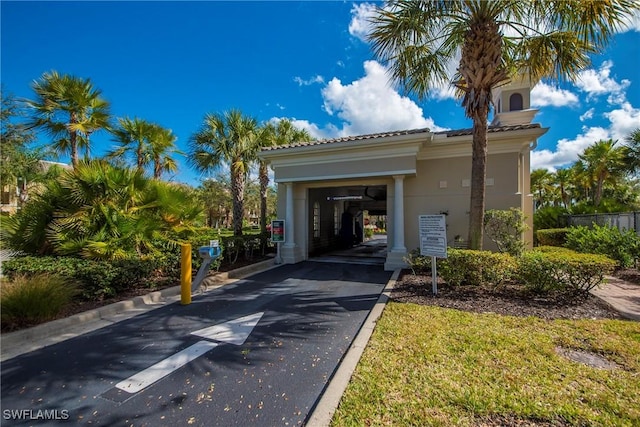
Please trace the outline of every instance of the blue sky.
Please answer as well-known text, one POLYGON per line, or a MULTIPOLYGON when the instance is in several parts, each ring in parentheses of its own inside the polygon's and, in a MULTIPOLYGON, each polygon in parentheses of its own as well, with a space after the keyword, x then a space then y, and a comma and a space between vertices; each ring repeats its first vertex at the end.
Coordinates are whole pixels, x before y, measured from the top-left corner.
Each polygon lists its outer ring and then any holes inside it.
MULTIPOLYGON (((178 137, 177 145, 184 151, 190 136, 197 131, 206 113, 219 113, 236 107, 261 122, 287 117, 319 138, 426 127, 436 131, 471 127, 459 102, 453 99, 450 91, 433 91, 424 102, 403 94, 390 84, 384 66, 376 61, 365 37, 367 29, 366 18, 372 9, 371 3, 317 1, 287 2, 151 2, 79 2, 10 2, 1 1, 1 79, 4 90, 18 97, 32 98, 31 82, 50 70, 90 79, 110 103, 115 117, 138 117, 171 129, 178 137)), ((637 65, 640 54, 640 17, 635 17, 630 29, 617 35, 605 53, 593 58, 593 66, 583 71, 577 84, 539 83, 532 93, 532 107, 541 109, 534 121, 549 129, 532 156, 532 167, 558 168, 573 162, 584 148, 599 139, 621 139, 640 126, 640 72, 637 65)), ((179 157, 180 170, 170 179, 195 185, 204 177, 189 168, 179 157)), ((100 155, 114 145, 108 133, 92 136, 92 155, 100 155)))

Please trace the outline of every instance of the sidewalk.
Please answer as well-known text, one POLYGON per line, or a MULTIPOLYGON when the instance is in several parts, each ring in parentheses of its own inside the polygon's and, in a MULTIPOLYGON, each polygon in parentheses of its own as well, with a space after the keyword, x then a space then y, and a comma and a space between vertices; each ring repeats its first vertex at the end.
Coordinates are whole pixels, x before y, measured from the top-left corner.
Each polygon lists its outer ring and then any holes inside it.
POLYGON ((640 321, 640 285, 630 283, 612 276, 606 276, 606 283, 597 288, 593 289, 591 293, 603 300, 614 308, 623 316, 628 319, 640 321))

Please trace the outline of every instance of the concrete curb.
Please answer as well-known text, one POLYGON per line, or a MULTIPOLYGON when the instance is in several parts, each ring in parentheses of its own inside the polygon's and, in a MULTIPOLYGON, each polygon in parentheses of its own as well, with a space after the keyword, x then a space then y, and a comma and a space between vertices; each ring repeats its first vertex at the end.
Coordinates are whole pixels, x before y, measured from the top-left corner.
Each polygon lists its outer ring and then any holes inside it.
POLYGON ((387 303, 390 298, 390 294, 395 285, 401 270, 395 270, 380 296, 377 302, 371 311, 341 362, 321 396, 306 424, 307 427, 326 427, 330 425, 333 416, 347 387, 359 361, 370 339, 378 320, 382 314, 387 303))
MULTIPOLYGON (((155 309, 180 300, 180 286, 176 286, 129 299, 121 301, 102 307, 14 332, 4 333, 0 336, 0 361, 4 361, 22 354, 42 348, 118 322, 155 309)), ((269 270, 281 266, 275 265, 273 259, 264 261, 224 273, 218 273, 208 277, 203 293, 258 272, 269 270)))

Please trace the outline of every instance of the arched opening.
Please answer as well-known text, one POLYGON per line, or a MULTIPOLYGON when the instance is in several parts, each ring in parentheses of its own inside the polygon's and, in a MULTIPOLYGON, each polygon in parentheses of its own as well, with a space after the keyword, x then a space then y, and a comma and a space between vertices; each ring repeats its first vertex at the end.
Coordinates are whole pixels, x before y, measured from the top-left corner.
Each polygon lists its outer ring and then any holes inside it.
POLYGON ((514 93, 510 96, 509 101, 510 111, 516 111, 523 110, 523 98, 521 94, 519 93, 514 93))

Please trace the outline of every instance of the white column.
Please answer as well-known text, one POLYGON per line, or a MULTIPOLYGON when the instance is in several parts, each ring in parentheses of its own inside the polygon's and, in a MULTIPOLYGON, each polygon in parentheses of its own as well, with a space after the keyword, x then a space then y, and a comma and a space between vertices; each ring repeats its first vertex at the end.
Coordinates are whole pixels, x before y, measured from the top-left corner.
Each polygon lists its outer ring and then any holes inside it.
POLYGON ((394 228, 393 233, 393 246, 391 250, 393 252, 400 252, 405 253, 406 249, 404 243, 404 190, 403 185, 404 175, 394 175, 394 217, 393 224, 394 228))
POLYGON ((286 202, 285 225, 285 240, 284 247, 290 248, 295 246, 294 225, 294 209, 293 188, 293 184, 294 183, 290 182, 285 183, 286 189, 286 202))

